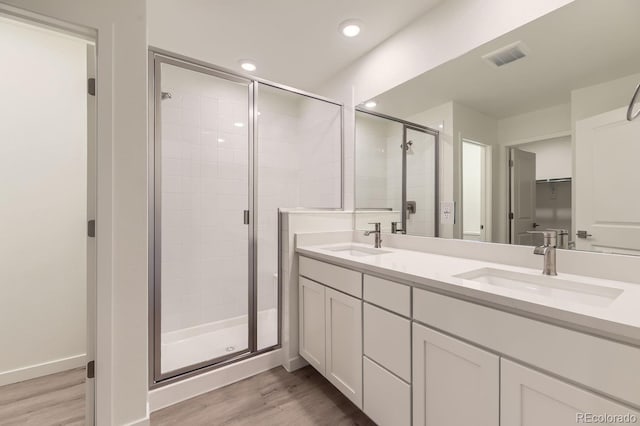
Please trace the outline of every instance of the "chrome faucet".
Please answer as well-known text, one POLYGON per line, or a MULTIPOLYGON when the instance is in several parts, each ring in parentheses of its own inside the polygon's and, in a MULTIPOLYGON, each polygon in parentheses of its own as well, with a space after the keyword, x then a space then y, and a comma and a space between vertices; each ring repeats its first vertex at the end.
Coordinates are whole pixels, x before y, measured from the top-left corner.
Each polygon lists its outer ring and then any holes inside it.
POLYGON ((368 224, 372 224, 376 227, 375 228, 374 230, 365 231, 363 235, 368 236, 372 234, 375 234, 375 242, 374 247, 377 248, 381 248, 382 239, 381 238, 381 224, 380 222, 376 222, 374 223, 370 223, 368 224))
POLYGON ((534 254, 544 256, 543 273, 544 275, 557 276, 556 265, 557 230, 547 230, 545 231, 528 231, 528 233, 537 234, 543 234, 543 245, 534 248, 534 254))

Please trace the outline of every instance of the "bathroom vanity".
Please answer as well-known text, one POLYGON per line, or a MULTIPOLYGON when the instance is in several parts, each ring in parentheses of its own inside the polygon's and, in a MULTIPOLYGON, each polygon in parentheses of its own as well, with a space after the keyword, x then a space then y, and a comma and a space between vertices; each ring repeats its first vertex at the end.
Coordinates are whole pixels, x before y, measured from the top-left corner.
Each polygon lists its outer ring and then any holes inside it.
POLYGON ((345 242, 331 245, 298 245, 299 267, 299 354, 379 425, 504 425, 572 425, 597 420, 603 424, 640 421, 640 288, 635 284, 561 273, 556 277, 543 276, 540 270, 430 253, 345 242))

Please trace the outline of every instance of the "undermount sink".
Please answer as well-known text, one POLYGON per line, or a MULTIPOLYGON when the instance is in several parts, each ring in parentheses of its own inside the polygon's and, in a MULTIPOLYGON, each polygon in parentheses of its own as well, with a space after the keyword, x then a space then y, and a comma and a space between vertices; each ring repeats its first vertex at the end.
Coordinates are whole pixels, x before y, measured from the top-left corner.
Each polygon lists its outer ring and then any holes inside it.
POLYGON ((327 248, 327 250, 335 253, 344 254, 357 257, 377 255, 385 254, 391 252, 383 250, 374 248, 370 248, 359 246, 349 245, 327 248))
POLYGON ((456 275, 456 277, 476 282, 546 297, 559 301, 565 301, 594 306, 607 306, 623 293, 622 289, 591 284, 541 275, 534 275, 491 268, 483 268, 456 275))

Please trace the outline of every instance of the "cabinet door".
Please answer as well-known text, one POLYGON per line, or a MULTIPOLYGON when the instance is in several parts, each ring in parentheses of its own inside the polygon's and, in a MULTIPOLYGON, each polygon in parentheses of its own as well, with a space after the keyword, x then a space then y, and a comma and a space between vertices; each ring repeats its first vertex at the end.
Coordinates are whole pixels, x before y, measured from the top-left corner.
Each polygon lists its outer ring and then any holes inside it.
POLYGON ((411 386, 377 364, 370 360, 365 356, 363 359, 363 410, 378 426, 410 426, 411 422, 411 386))
POLYGON ((483 350, 420 325, 413 323, 413 424, 428 426, 499 426, 499 357, 483 350))
POLYGON ((564 426, 593 423, 608 425, 627 423, 634 423, 640 420, 640 412, 616 403, 608 399, 539 372, 507 360, 501 359, 501 417, 503 426, 512 426, 542 425, 547 426, 564 426), (592 415, 610 415, 602 420, 594 421, 592 415))
POLYGON ((300 276, 299 283, 299 351, 300 355, 322 374, 325 375, 325 351, 326 347, 325 332, 325 287, 300 276))
POLYGON ((354 403, 358 407, 362 409, 362 301, 326 287, 325 291, 326 299, 326 368, 325 377, 354 403))

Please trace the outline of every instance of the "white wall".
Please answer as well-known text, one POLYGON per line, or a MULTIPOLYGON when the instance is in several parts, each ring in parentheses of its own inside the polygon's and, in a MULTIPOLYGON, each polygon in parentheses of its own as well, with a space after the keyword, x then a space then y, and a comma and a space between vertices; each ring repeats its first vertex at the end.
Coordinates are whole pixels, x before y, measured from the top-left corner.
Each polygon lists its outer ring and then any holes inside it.
POLYGON ((570 135, 564 137, 548 139, 519 145, 516 145, 516 148, 536 154, 536 180, 546 179, 569 178, 573 177, 572 166, 573 155, 570 135))
POLYGON ((508 117, 498 120, 498 142, 502 145, 509 145, 527 142, 552 137, 561 133, 567 133, 571 131, 571 107, 570 103, 565 103, 513 116, 508 117))
MULTIPOLYGON (((494 118, 454 101, 453 106, 453 131, 455 136, 453 147, 453 178, 454 200, 461 200, 461 193, 462 181, 460 164, 461 164, 462 141, 466 139, 489 146, 494 146, 497 142, 497 122, 494 118)), ((494 224, 499 222, 500 212, 500 199, 493 196, 499 191, 497 178, 500 165, 499 157, 500 153, 498 149, 491 148, 491 156, 487 161, 487 177, 491 179, 491 185, 485 184, 486 205, 492 204, 491 212, 493 217, 486 218, 485 229, 485 235, 496 241, 503 241, 503 234, 507 233, 494 224)), ((460 216, 461 211, 458 207, 456 214, 456 222, 454 229, 454 238, 462 238, 462 230, 460 216)))
POLYGON ((63 21, 62 26, 72 23, 96 30, 98 51, 97 80, 98 189, 97 236, 98 267, 97 274, 97 344, 96 381, 98 424, 119 425, 146 421, 148 384, 147 341, 148 326, 147 267, 147 79, 146 6, 143 0, 115 0, 108 2, 96 0, 62 0, 54 2, 45 2, 38 0, 5 0, 5 3, 63 21))
POLYGON ((640 81, 640 73, 618 79, 600 84, 578 89, 571 92, 571 120, 574 131, 576 121, 625 106, 630 102, 633 92, 640 81))
POLYGON ((85 363, 86 346, 87 244, 86 238, 87 202, 87 103, 86 96, 87 60, 87 46, 85 41, 51 31, 0 18, 0 55, 3 59, 3 77, 0 81, 0 114, 3 118, 0 135, 0 197, 6 208, 0 209, 0 270, 2 274, 0 281, 0 340, 4 349, 0 353, 0 385, 24 380, 81 366, 85 363), (46 70, 46 78, 42 78, 42 70, 46 70))

